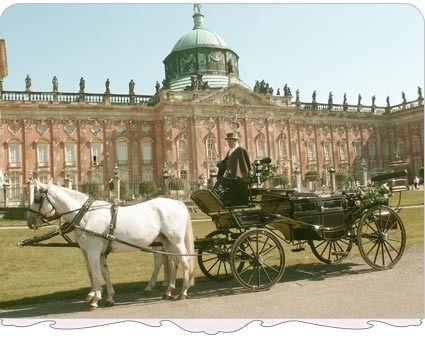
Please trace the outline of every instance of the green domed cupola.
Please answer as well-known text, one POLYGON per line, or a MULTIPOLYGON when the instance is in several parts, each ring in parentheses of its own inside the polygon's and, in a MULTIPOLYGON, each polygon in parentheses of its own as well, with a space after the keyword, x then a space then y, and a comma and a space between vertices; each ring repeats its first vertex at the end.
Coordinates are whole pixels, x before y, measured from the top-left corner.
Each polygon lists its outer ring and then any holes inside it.
POLYGON ((194 22, 193 30, 186 34, 178 40, 171 52, 164 60, 165 70, 165 77, 172 90, 180 90, 184 89, 191 84, 191 76, 202 75, 204 83, 206 80, 210 88, 220 88, 227 87, 229 82, 229 73, 231 72, 237 82, 240 82, 239 77, 238 62, 239 56, 233 51, 229 47, 221 37, 204 26, 204 16, 201 12, 201 6, 195 3, 193 16, 194 22))

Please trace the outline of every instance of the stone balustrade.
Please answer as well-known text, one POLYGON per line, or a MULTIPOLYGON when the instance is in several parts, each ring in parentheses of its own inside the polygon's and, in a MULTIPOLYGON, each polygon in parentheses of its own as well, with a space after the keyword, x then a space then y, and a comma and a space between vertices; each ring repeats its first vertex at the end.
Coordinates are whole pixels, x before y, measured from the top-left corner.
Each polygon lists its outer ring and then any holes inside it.
POLYGON ((8 102, 29 103, 37 102, 46 103, 51 103, 55 102, 62 103, 88 103, 103 104, 124 105, 128 105, 132 104, 137 105, 148 105, 154 102, 153 99, 154 97, 150 95, 136 95, 114 94, 79 93, 45 92, 7 91, 2 91, 0 94, 0 101, 8 102))

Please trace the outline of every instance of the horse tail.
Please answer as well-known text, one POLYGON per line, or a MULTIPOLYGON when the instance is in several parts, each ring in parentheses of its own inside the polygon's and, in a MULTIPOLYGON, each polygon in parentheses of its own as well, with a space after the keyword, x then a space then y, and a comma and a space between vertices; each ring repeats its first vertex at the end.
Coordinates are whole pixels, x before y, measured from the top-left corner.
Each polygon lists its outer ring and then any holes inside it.
POLYGON ((189 211, 186 206, 185 206, 187 214, 186 225, 185 240, 184 238, 186 248, 188 252, 191 256, 189 256, 189 280, 190 286, 194 286, 195 282, 194 275, 194 257, 195 251, 194 240, 192 224, 190 215, 189 211))

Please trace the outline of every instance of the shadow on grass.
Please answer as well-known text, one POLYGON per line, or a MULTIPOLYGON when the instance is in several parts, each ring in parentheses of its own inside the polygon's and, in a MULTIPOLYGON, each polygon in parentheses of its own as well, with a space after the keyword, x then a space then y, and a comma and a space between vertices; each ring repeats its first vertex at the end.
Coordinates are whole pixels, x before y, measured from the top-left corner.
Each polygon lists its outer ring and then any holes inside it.
MULTIPOLYGON (((4 303, 0 303, 0 318, 6 318, 33 317, 60 314, 71 314, 75 312, 83 312, 88 310, 88 305, 84 299, 90 288, 83 288, 81 289, 71 290, 43 295, 35 297, 25 298, 4 303)), ((297 282, 301 286, 303 281, 319 281, 337 277, 370 273, 374 270, 363 265, 354 263, 342 263, 334 265, 329 265, 318 263, 311 264, 298 264, 287 267, 284 276, 279 284, 284 284, 290 282, 297 282)), ((162 291, 156 288, 151 294, 147 295, 143 294, 143 290, 148 282, 133 282, 131 283, 124 283, 114 284, 116 306, 120 307, 134 305, 162 303, 169 303, 170 301, 162 300, 162 291)), ((237 281, 233 279, 229 281, 218 282, 212 281, 205 277, 197 277, 195 286, 191 288, 189 296, 191 300, 230 295, 239 295, 251 293, 256 293, 241 287, 237 281)), ((181 278, 176 282, 179 289, 181 285, 181 278)), ((102 300, 99 304, 100 308, 104 305, 102 300)))

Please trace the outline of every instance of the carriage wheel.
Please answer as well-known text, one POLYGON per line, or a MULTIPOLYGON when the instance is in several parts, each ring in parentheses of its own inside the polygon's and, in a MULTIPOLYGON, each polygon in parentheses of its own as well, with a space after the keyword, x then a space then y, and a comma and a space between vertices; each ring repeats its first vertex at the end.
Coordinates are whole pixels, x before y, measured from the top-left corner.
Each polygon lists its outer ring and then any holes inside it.
POLYGON ((337 263, 341 262, 344 258, 346 258, 351 250, 353 242, 350 236, 342 239, 334 240, 309 240, 308 242, 311 249, 316 258, 323 262, 328 264, 337 263))
POLYGON ((362 257, 371 267, 379 269, 388 269, 394 266, 400 259, 404 253, 406 242, 406 235, 403 223, 397 213, 387 206, 381 205, 370 208, 363 216, 359 224, 357 235, 359 249, 362 257))
MULTIPOLYGON (((223 230, 217 230, 208 234, 206 238, 211 240, 208 246, 198 249, 198 264, 204 275, 213 280, 218 281, 226 281, 232 279, 232 272, 230 262, 230 252, 232 247, 232 243, 225 243, 231 233, 223 230)), ((237 268, 242 270, 243 263, 237 268)))
POLYGON ((271 231, 264 229, 252 229, 240 235, 233 246, 231 254, 231 265, 234 276, 241 285, 250 290, 259 291, 268 289, 279 281, 283 275, 285 267, 285 259, 284 250, 279 240, 271 231), (244 264, 243 269, 239 270, 240 264, 244 264))

